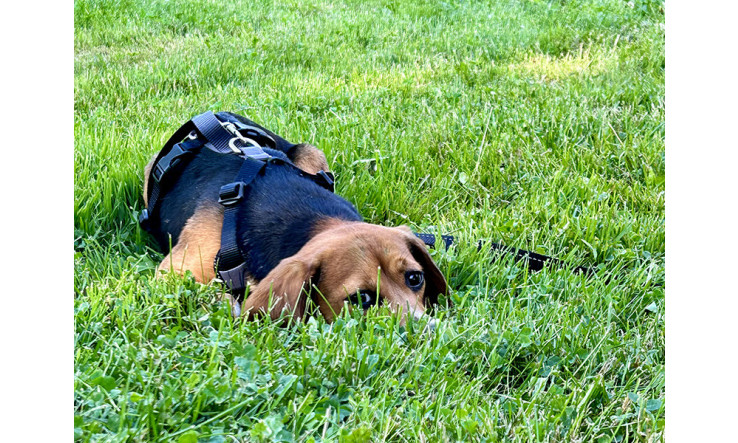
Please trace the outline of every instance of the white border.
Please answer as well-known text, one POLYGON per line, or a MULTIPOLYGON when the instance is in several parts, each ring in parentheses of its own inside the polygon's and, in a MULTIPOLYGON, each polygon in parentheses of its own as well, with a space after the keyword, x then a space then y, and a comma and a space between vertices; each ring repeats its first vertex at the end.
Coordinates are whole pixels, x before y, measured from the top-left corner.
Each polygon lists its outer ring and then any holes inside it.
POLYGON ((0 410, 5 426, 4 440, 10 441, 32 439, 53 440, 72 438, 73 364, 73 264, 72 249, 74 178, 73 140, 74 16, 73 4, 69 2, 42 2, 6 8, 0 34, 3 45, 3 70, 0 130, 3 153, 0 163, 0 181, 3 191, 3 242, 2 267, 4 274, 1 321, 4 399, 0 410))
POLYGON ((735 356, 738 307, 738 260, 726 261, 738 255, 736 180, 738 176, 738 112, 737 63, 736 6, 734 2, 666 2, 666 165, 666 273, 667 277, 666 296, 667 329, 666 350, 666 407, 667 441, 725 441, 736 436, 733 428, 736 410, 735 356))
MULTIPOLYGON (((667 22, 666 203, 667 261, 667 440, 672 441, 720 441, 731 435, 738 389, 734 380, 738 301, 738 261, 725 261, 738 253, 736 221, 738 166, 738 114, 736 4, 729 2, 668 2, 666 6, 667 22)), ((71 241, 73 226, 73 3, 47 2, 12 11, 12 19, 0 31, 5 44, 2 119, 4 154, 0 179, 4 189, 5 252, 2 261, 5 277, 2 330, 6 394, 1 413, 9 425, 4 434, 72 436, 73 317, 72 312, 73 268, 71 241)))

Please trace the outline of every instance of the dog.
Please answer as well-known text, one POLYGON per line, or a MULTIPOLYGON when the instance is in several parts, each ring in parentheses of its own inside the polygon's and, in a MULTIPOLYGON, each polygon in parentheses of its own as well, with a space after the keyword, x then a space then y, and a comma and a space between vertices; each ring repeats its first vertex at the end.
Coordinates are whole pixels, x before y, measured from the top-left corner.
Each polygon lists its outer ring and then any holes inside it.
MULTIPOLYGON (((402 315, 402 325, 411 317, 419 320, 448 290, 446 280, 422 243, 407 226, 387 227, 366 223, 351 203, 312 181, 283 167, 270 167, 252 183, 237 212, 238 222, 237 238, 246 261, 249 290, 244 302, 230 296, 234 316, 241 315, 251 319, 265 314, 276 320, 288 310, 288 316, 299 320, 318 311, 329 323, 344 309, 367 309, 377 305, 385 305, 402 315)), ((233 181, 243 161, 240 157, 203 149, 182 168, 172 186, 162 191, 157 218, 150 231, 163 251, 169 251, 157 268, 157 277, 169 272, 181 274, 190 272, 198 282, 208 283, 217 277, 213 265, 220 248, 224 209, 218 201, 220 186, 233 181)), ((294 144, 259 126, 276 140, 275 148, 262 148, 273 157, 291 162, 307 174, 330 171, 323 151, 310 144, 294 144)), ((151 173, 155 158, 144 169, 144 202, 148 205, 151 173)), ((222 118, 234 118, 243 123, 254 125, 251 121, 232 113, 217 113, 222 118)))

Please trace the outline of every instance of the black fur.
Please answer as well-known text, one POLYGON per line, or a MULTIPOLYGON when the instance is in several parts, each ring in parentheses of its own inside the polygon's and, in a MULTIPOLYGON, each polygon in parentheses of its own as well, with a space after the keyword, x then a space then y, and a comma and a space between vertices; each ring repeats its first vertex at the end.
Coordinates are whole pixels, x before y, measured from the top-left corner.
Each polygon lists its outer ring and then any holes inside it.
POLYGON ((239 220, 238 235, 247 260, 249 274, 258 280, 263 279, 283 259, 297 253, 310 239, 316 223, 328 217, 352 221, 362 221, 361 216, 349 202, 307 179, 296 174, 284 165, 270 164, 266 167, 264 175, 256 179, 251 187, 248 196, 239 208, 239 220))
MULTIPOLYGON (((238 211, 239 224, 237 233, 246 261, 249 275, 258 280, 263 279, 281 260, 297 253, 310 239, 315 226, 318 222, 328 217, 352 221, 362 221, 361 216, 349 202, 318 185, 308 178, 299 176, 289 165, 267 164, 263 174, 252 182, 247 195, 240 204, 238 211)), ((194 215, 197 209, 209 206, 222 210, 222 206, 218 204, 218 194, 221 186, 233 181, 243 161, 237 156, 218 154, 204 147, 183 168, 171 185, 163 189, 158 210, 151 221, 152 231, 162 251, 168 251, 170 246, 175 246, 187 220, 194 215)), ((264 149, 272 156, 288 160, 296 146, 271 133, 275 137, 277 149, 264 149)), ((254 123, 242 118, 238 118, 248 124, 254 123)))

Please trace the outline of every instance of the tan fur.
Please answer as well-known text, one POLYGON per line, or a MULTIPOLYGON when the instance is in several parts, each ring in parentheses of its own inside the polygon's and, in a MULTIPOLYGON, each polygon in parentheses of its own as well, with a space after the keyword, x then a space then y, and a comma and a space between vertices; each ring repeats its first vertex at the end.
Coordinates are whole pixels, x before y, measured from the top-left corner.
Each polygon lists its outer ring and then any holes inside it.
POLYGON ((173 272, 184 275, 186 271, 191 271, 194 277, 198 282, 207 283, 215 278, 215 273, 213 267, 214 259, 220 248, 222 221, 223 223, 223 211, 217 206, 204 206, 197 209, 194 214, 186 223, 179 237, 177 244, 172 247, 172 251, 164 259, 158 268, 159 274, 163 271, 173 272))
POLYGON ((286 307, 297 319, 304 315, 307 298, 312 298, 323 316, 330 322, 345 306, 347 297, 359 290, 376 291, 378 275, 380 296, 393 312, 402 311, 404 319, 409 315, 416 318, 424 314, 426 309, 425 290, 446 293, 446 282, 430 258, 421 257, 422 265, 411 253, 413 243, 420 254, 428 255, 424 245, 406 227, 390 228, 365 223, 330 220, 320 227, 320 231, 295 255, 284 260, 254 287, 243 306, 242 311, 251 317, 266 312, 271 301, 272 310, 268 313, 276 319, 286 307), (416 293, 405 285, 405 273, 408 269, 425 271, 426 285, 416 293), (440 283, 436 276, 441 276, 440 283))
MULTIPOLYGON (((157 268, 157 277, 163 276, 165 272, 174 272, 183 276, 189 270, 198 282, 207 283, 215 278, 213 263, 220 246, 223 212, 221 208, 214 206, 202 206, 197 209, 193 215, 186 223, 179 237, 177 244, 173 246, 171 251, 163 260, 157 268)), ((150 172, 157 157, 156 153, 145 167, 144 172, 143 198, 146 206, 148 206, 148 188, 150 172)))
POLYGON ((310 174, 315 174, 322 170, 329 173, 329 169, 326 158, 323 152, 314 146, 309 144, 300 144, 295 147, 292 161, 297 167, 310 174))
POLYGON ((145 206, 148 206, 148 186, 151 170, 154 164, 158 154, 155 154, 150 161, 146 166, 144 170, 144 174, 143 197, 145 206))

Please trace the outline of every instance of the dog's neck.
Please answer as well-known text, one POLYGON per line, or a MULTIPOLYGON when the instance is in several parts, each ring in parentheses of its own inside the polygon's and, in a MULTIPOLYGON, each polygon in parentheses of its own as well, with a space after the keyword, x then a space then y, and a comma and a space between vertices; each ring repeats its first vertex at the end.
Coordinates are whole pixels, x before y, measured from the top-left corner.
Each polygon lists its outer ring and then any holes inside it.
POLYGON ((331 217, 327 217, 319 220, 315 223, 311 232, 313 238, 318 235, 323 235, 334 232, 344 231, 358 225, 364 224, 364 222, 347 220, 331 217))

